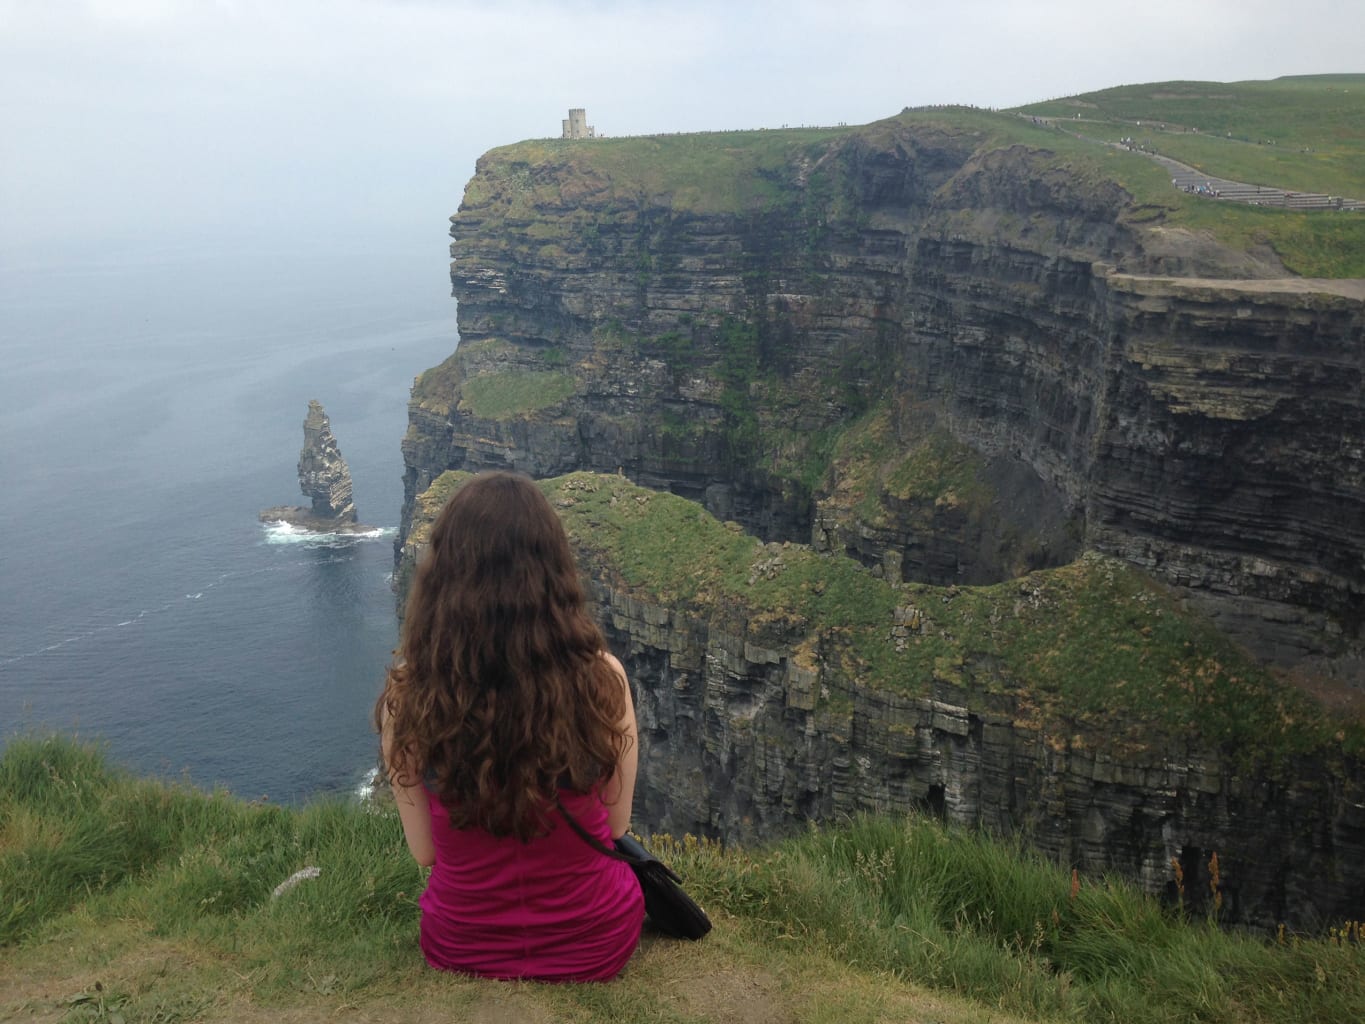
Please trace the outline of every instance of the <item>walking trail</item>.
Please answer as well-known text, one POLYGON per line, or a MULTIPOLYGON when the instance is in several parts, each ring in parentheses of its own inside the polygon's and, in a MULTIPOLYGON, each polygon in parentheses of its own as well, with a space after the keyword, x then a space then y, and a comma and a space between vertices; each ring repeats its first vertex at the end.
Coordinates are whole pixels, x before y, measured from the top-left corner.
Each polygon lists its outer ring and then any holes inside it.
POLYGON ((1087 142, 1126 150, 1146 157, 1160 164, 1171 173, 1173 186, 1187 193, 1214 199, 1293 210, 1340 210, 1365 211, 1365 200, 1346 198, 1317 193, 1299 192, 1212 176, 1183 163, 1140 147, 1130 140, 1111 142, 1085 135, 1068 127, 1066 121, 1055 118, 1035 117, 1036 122, 1049 124, 1087 142))

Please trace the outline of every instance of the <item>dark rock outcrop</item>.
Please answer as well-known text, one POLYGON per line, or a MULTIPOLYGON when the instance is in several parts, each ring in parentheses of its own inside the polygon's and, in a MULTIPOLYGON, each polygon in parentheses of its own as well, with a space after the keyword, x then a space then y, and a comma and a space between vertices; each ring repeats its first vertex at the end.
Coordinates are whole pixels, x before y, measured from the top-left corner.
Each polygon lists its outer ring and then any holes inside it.
POLYGON ((304 445, 301 451, 298 467, 300 485, 304 495, 311 498, 313 515, 322 518, 350 521, 357 519, 353 501, 351 475, 330 428, 330 422, 320 403, 311 399, 304 425, 304 445))
POLYGON ((357 513, 353 502, 351 474, 330 427, 330 422, 321 404, 311 399, 303 426, 304 444, 298 461, 298 474, 301 491, 305 497, 311 499, 311 507, 283 506, 265 509, 258 515, 262 522, 283 522, 316 532, 367 532, 374 528, 357 522, 357 513))

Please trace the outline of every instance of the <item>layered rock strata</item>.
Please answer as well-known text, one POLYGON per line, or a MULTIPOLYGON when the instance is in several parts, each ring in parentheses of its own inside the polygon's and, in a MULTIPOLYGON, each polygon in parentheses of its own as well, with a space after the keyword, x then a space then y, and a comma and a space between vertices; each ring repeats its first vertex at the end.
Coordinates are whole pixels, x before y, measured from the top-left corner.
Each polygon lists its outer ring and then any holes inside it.
POLYGON ((582 468, 613 472, 693 499, 768 539, 813 540, 905 578, 979 582, 1070 559, 1087 546, 1114 553, 1189 591, 1245 642, 1280 660, 1360 657, 1365 614, 1365 283, 1288 280, 1271 254, 1231 252, 1201 234, 1165 226, 1161 209, 1139 206, 1111 177, 1037 146, 997 146, 983 129, 908 114, 879 124, 829 134, 716 137, 530 144, 486 154, 453 221, 452 280, 459 303, 460 353, 418 380, 405 441, 405 518, 416 495, 445 468, 517 467, 539 477, 582 468), (912 493, 884 472, 863 499, 842 502, 838 438, 874 409, 886 413, 902 449, 943 433, 978 452, 987 488, 974 506, 933 480, 912 493), (518 379, 539 385, 508 402, 518 379))
POLYGON ((1148 749, 1115 749, 1104 735, 1063 721, 1039 721, 1029 713, 1028 694, 986 694, 936 676, 924 696, 907 696, 864 685, 847 673, 795 657, 801 637, 775 635, 750 618, 719 622, 622 593, 599 581, 592 591, 609 625, 608 638, 636 684, 642 756, 635 817, 651 829, 751 842, 800 831, 812 821, 836 821, 855 813, 929 812, 955 824, 1022 838, 1055 861, 1094 877, 1118 872, 1154 896, 1175 899, 1174 860, 1182 865, 1186 903, 1197 912, 1208 906, 1211 853, 1219 855, 1224 922, 1272 928, 1281 923, 1317 929, 1365 910, 1365 763, 1320 751, 1269 769, 1246 771, 1230 753, 1177 734, 1148 749))

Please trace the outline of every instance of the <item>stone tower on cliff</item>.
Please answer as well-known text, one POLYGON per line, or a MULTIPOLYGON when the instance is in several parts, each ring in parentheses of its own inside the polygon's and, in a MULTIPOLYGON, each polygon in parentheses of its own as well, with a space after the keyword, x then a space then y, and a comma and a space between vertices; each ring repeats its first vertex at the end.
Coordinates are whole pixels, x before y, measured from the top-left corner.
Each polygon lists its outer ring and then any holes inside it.
POLYGON ((298 463, 298 474, 302 494, 312 500, 312 514, 320 518, 349 522, 356 521, 356 511, 353 503, 351 475, 330 428, 330 422, 321 404, 311 399, 304 425, 304 443, 298 463))
POLYGON ((595 128, 586 123, 586 108, 569 108, 569 118, 562 120, 562 139, 582 139, 595 137, 595 128))

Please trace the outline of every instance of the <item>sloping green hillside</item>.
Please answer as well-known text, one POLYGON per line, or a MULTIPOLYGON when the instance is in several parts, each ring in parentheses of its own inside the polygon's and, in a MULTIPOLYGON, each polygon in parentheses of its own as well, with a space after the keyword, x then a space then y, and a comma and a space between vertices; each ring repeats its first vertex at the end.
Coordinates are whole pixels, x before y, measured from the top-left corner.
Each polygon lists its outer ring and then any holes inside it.
POLYGON ((1148 144, 1156 151, 1224 177, 1278 187, 1365 199, 1365 78, 1364 74, 1311 76, 1231 83, 1201 82, 1169 82, 1120 87, 1019 108, 1020 113, 1077 120, 1078 128, 1106 139, 1131 138, 1148 144))
MULTIPOLYGON (((1129 138, 1136 146, 1190 165, 1210 175, 1262 186, 1365 200, 1365 74, 1341 74, 1230 83, 1204 82, 1169 82, 1120 87, 1021 107, 1013 113, 1048 118, 1090 138, 1108 142, 1129 138)), ((1226 244, 1242 248, 1269 244, 1291 270, 1309 277, 1365 277, 1365 212, 1271 210, 1180 195, 1173 203, 1169 195, 1160 201, 1172 207, 1167 222, 1208 230, 1226 244)))

